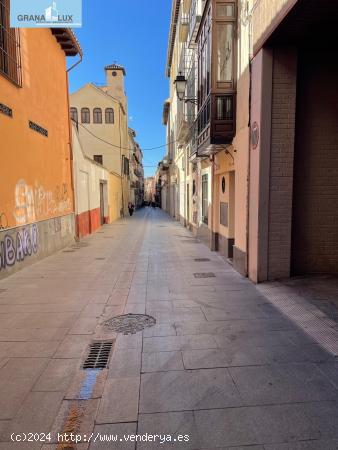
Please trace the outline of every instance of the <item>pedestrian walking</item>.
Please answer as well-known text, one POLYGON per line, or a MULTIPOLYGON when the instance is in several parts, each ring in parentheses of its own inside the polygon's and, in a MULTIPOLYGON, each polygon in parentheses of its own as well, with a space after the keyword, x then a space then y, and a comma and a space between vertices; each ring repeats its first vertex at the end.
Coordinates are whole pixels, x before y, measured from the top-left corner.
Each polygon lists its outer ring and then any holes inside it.
POLYGON ((134 211, 134 204, 130 202, 128 204, 128 208, 130 216, 132 216, 134 211))

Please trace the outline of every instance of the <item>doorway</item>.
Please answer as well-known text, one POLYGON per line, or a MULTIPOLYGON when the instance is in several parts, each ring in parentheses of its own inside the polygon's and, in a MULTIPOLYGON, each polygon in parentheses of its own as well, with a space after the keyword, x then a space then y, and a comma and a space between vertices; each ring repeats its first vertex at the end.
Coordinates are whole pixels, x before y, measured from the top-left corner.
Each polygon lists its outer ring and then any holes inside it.
POLYGON ((338 91, 336 86, 338 77, 338 62, 329 51, 299 50, 298 67, 295 156, 293 199, 292 244, 291 271, 292 275, 302 275, 312 273, 338 273, 338 91))

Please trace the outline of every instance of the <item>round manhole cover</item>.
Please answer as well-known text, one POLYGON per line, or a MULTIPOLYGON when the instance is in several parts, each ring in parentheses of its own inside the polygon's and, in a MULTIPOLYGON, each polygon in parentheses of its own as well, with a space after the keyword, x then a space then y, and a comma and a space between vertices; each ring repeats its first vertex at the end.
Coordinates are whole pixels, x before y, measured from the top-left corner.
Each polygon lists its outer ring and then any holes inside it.
POLYGON ((126 335, 130 334, 134 334, 152 326, 156 325, 156 319, 152 316, 140 314, 128 314, 117 316, 107 320, 103 325, 110 330, 126 335))

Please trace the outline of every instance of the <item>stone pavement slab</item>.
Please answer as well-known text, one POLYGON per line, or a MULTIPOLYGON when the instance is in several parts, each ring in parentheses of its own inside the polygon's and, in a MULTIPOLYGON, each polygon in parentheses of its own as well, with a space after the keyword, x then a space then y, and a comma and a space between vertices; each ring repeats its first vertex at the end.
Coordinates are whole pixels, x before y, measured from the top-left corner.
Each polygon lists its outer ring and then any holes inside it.
POLYGON ((182 411, 202 409, 219 408, 239 406, 242 402, 228 371, 225 369, 190 370, 149 373, 142 374, 141 379, 140 404, 140 412, 145 413, 149 413, 171 411, 182 411))
MULTIPOLYGON (((326 309, 318 307, 319 298, 334 299, 338 286, 331 280, 326 290, 324 279, 320 280, 321 291, 315 283, 308 282, 316 299, 307 303, 298 284, 296 296, 292 282, 255 286, 237 273, 217 255, 201 243, 192 243, 194 236, 158 209, 145 208, 129 218, 101 228, 99 232, 85 239, 72 253, 60 252, 0 282, 0 329, 0 450, 23 449, 56 450, 56 444, 19 444, 9 442, 10 430, 64 431, 64 427, 86 434, 115 435, 167 435, 176 441, 162 443, 146 441, 117 443, 92 442, 89 448, 208 450, 338 450, 338 368, 333 343, 336 331, 335 314, 326 315, 326 309), (152 314, 157 325, 135 334, 126 336, 107 330, 102 324, 109 318, 128 312, 152 314), (113 347, 108 368, 96 375, 81 368, 90 343, 97 340, 113 340, 113 347), (196 278, 194 273, 213 272, 214 278, 196 278), (69 415, 71 404, 85 415, 69 415), (182 442, 177 441, 178 435, 190 437, 182 442), (199 263, 196 258, 210 259, 199 263)), ((89 443, 82 441, 77 450, 88 450, 89 443)))

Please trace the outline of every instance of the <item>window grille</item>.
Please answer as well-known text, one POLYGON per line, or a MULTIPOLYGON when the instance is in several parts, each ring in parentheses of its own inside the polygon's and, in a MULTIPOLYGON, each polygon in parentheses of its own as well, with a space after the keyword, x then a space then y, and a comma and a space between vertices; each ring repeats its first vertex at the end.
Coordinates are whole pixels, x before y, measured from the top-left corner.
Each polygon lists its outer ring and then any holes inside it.
POLYGON ((81 122, 84 123, 90 123, 90 112, 89 108, 82 108, 81 111, 81 122))
POLYGON ((94 108, 93 113, 93 123, 99 124, 102 123, 102 112, 101 108, 94 108))
POLYGON ((78 123, 78 112, 77 108, 73 107, 70 108, 70 113, 71 119, 77 123, 78 123))
POLYGON ((113 108, 106 108, 105 113, 105 122, 109 124, 113 124, 114 122, 114 112, 113 108))
POLYGON ((2 74, 19 86, 22 86, 22 72, 20 52, 20 41, 19 30, 14 28, 10 28, 9 0, 0 0, 0 73, 2 74))

